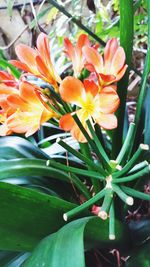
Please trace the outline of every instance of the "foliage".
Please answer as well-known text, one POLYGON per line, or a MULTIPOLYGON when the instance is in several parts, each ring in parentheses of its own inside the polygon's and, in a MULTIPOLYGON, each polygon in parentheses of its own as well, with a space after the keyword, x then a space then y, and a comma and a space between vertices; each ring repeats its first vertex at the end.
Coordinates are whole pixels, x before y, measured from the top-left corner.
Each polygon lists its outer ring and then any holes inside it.
MULTIPOLYGON (((50 51, 48 36, 44 33, 39 33, 35 49, 22 44, 16 45, 16 52, 19 59, 8 62, 1 55, 0 66, 4 70, 0 72, 0 104, 1 108, 0 143, 0 210, 2 215, 0 219, 0 266, 7 267, 20 266, 71 267, 79 267, 90 266, 92 260, 92 266, 148 266, 150 259, 148 252, 149 248, 149 226, 148 201, 150 201, 149 186, 149 154, 149 90, 147 83, 150 67, 150 1, 136 1, 124 0, 116 1, 112 0, 107 4, 102 1, 88 1, 89 16, 81 16, 81 1, 67 1, 64 7, 61 1, 48 1, 48 7, 36 13, 32 5, 34 19, 30 24, 30 28, 37 27, 43 31, 38 20, 46 14, 46 25, 55 21, 56 25, 49 33, 53 45, 50 51), (134 122, 125 124, 126 116, 126 98, 132 59, 132 50, 139 45, 139 36, 145 39, 145 30, 147 34, 147 54, 144 67, 134 122), (69 24, 71 31, 67 33, 70 38, 63 37, 69 24), (115 17, 109 15, 112 10, 117 13, 115 17), (110 39, 103 50, 103 47, 108 38, 110 39), (129 256, 128 260, 122 261, 125 256, 129 256), (115 37, 120 37, 120 45, 115 37), (65 21, 65 25, 62 33, 62 25, 65 21), (65 53, 61 49, 63 42, 65 53), (69 4, 69 12, 65 9, 69 4), (94 43, 94 39, 102 45, 94 43), (140 8, 144 10, 142 15, 140 8)), ((12 14, 15 1, 8 1, 8 13, 12 14)))

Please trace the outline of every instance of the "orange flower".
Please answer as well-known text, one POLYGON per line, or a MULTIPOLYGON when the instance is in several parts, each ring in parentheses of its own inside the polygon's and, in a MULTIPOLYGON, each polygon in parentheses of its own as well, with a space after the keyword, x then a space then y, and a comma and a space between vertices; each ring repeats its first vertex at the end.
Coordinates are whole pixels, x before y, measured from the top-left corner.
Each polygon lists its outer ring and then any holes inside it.
POLYGON ((50 109, 46 108, 46 103, 44 104, 42 103, 36 93, 36 87, 33 85, 27 82, 21 82, 19 86, 19 94, 10 94, 7 98, 7 102, 9 107, 10 107, 15 111, 8 117, 7 118, 6 123, 8 128, 13 132, 18 133, 25 133, 26 138, 27 137, 33 134, 39 129, 41 124, 42 124, 51 118, 54 114, 50 109))
POLYGON ((77 78, 81 72, 84 67, 85 61, 85 59, 83 57, 82 48, 85 46, 90 46, 90 42, 88 36, 85 34, 81 34, 78 39, 76 45, 73 46, 73 45, 68 38, 64 38, 64 41, 65 51, 68 56, 71 60, 73 65, 74 74, 77 78))
MULTIPOLYGON (((78 109, 76 113, 85 129, 88 131, 86 123, 88 119, 93 123, 93 121, 98 124, 105 129, 112 129, 117 127, 117 121, 116 117, 114 113, 118 107, 120 101, 118 96, 115 90, 109 86, 102 89, 100 93, 98 93, 99 90, 97 85, 93 82, 95 81, 85 80, 83 84, 80 80, 73 77, 66 77, 62 82, 60 86, 60 94, 63 100, 69 103, 77 105, 78 109)), ((72 136, 80 142, 86 142, 85 138, 76 124, 70 113, 61 117, 60 122, 60 127, 66 131, 71 131, 72 136)))
POLYGON ((14 60, 9 61, 15 66, 42 79, 49 83, 57 90, 58 90, 58 88, 57 81, 58 83, 62 82, 60 77, 56 72, 52 63, 50 55, 50 51, 48 37, 43 33, 42 33, 38 36, 37 41, 37 49, 30 48, 30 47, 23 44, 20 44, 16 46, 16 53, 20 61, 14 60))
POLYGON ((104 58, 94 49, 92 47, 86 46, 82 49, 87 62, 87 67, 90 71, 94 71, 97 73, 99 84, 101 88, 111 84, 120 80, 124 74, 127 68, 127 65, 125 65, 125 53, 123 48, 118 45, 117 39, 113 38, 107 42, 106 46, 104 50, 104 58))
POLYGON ((0 115, 0 136, 5 136, 11 134, 12 132, 8 127, 6 121, 9 116, 14 112, 14 109, 11 107, 9 105, 7 101, 7 97, 12 94, 17 94, 19 93, 18 89, 17 89, 13 87, 8 86, 5 84, 0 84, 0 108, 1 106, 0 115))

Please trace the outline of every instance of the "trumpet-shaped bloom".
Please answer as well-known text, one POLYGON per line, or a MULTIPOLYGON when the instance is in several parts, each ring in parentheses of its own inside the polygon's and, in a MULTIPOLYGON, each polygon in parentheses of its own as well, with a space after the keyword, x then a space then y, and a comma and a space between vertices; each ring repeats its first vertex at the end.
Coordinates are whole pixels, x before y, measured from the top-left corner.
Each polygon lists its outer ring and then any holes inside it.
POLYGON ((73 45, 68 38, 64 38, 64 41, 65 51, 69 58, 71 59, 73 67, 74 73, 75 76, 77 77, 81 72, 84 67, 85 61, 84 56, 83 58, 82 48, 85 46, 90 46, 90 42, 88 36, 85 34, 81 34, 78 39, 76 45, 73 45))
POLYGON ((57 91, 58 87, 57 82, 59 83, 61 82, 61 78, 60 77, 56 72, 52 63, 50 55, 50 51, 48 37, 43 33, 42 33, 38 36, 37 41, 37 48, 35 49, 29 47, 29 46, 22 44, 18 44, 16 47, 16 53, 20 61, 15 60, 11 60, 11 63, 15 66, 19 68, 44 80, 52 85, 57 91))
MULTIPOLYGON (((6 135, 12 132, 19 133, 25 133, 26 138, 27 137, 33 134, 39 129, 41 124, 42 124, 49 119, 54 115, 53 111, 52 111, 46 107, 46 104, 43 104, 37 95, 35 86, 27 82, 21 82, 19 86, 19 91, 10 93, 2 104, 6 115, 4 119, 4 115, 3 117, 4 121, 3 122, 3 127, 7 127, 9 131, 5 134, 4 133, 4 131, 0 131, 0 135, 6 135)), ((2 124, 2 119, 1 122, 2 124)))
MULTIPOLYGON (((85 80, 83 84, 80 80, 73 77, 66 77, 62 82, 60 86, 60 93, 63 100, 69 103, 74 104, 78 107, 76 113, 82 124, 88 132, 86 121, 89 119, 93 124, 93 121, 98 124, 105 129, 112 129, 117 127, 117 120, 114 114, 119 105, 119 98, 115 90, 109 86, 102 89, 100 93, 98 86, 93 82, 95 81, 85 80)), ((68 113, 61 117, 60 122, 60 127, 66 131, 70 131, 73 137, 80 142, 86 142, 85 138, 76 124, 70 113, 68 113)))
POLYGON ((99 84, 101 88, 111 84, 120 80, 124 74, 127 68, 127 65, 125 65, 125 53, 123 48, 118 45, 117 39, 113 38, 107 42, 106 46, 104 50, 104 57, 101 56, 96 50, 91 47, 87 46, 84 46, 82 50, 87 62, 87 67, 90 71, 94 71, 97 73, 99 84))

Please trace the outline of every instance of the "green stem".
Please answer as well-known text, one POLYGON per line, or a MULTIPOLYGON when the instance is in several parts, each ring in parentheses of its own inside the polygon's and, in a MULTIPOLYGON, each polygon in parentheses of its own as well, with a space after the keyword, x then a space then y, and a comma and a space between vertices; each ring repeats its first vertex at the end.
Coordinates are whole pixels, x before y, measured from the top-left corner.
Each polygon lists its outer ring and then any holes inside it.
POLYGON ((114 201, 113 199, 110 207, 109 216, 109 238, 110 240, 114 240, 115 238, 115 214, 114 205, 114 201))
POLYGON ((86 209, 97 202, 97 201, 103 197, 105 193, 105 189, 104 189, 98 193, 90 199, 82 204, 82 205, 79 206, 64 214, 63 217, 65 221, 66 221, 74 216, 78 214, 82 211, 86 209))
POLYGON ((78 158, 82 161, 86 163, 88 165, 94 170, 98 172, 99 172, 100 175, 105 176, 106 176, 106 174, 104 170, 99 166, 97 165, 89 159, 79 152, 74 149, 66 143, 64 142, 60 139, 57 140, 58 144, 59 144, 65 149, 72 154, 78 158))
POLYGON ((146 176, 150 174, 150 169, 149 165, 140 171, 132 175, 127 176, 122 178, 117 179, 113 179, 113 182, 116 183, 120 183, 133 181, 133 180, 141 178, 146 176))
POLYGON ((98 216, 104 220, 106 220, 108 216, 108 214, 111 204, 113 197, 113 192, 112 188, 106 188, 105 191, 105 195, 103 203, 99 213, 98 216))
POLYGON ((96 147, 97 155, 102 162, 102 163, 107 170, 110 171, 111 169, 110 165, 109 164, 109 159, 100 142, 96 134, 90 121, 89 119, 87 122, 86 122, 92 136, 94 140, 96 147))
POLYGON ((122 170, 117 172, 112 175, 114 177, 112 178, 117 178, 122 176, 126 174, 127 172, 133 168, 133 167, 139 160, 148 149, 149 151, 149 147, 148 145, 140 144, 139 148, 138 149, 130 160, 123 168, 122 170))
POLYGON ((95 179, 102 180, 102 181, 106 179, 104 177, 100 177, 98 172, 91 171, 87 170, 83 170, 78 168, 67 166, 63 164, 57 162, 57 164, 55 161, 49 160, 48 162, 49 166, 52 166, 60 170, 63 170, 64 171, 78 174, 82 176, 91 177, 89 178, 93 177, 95 179))
MULTIPOLYGON (((83 155, 84 155, 88 158, 92 160, 93 160, 92 158, 91 151, 90 151, 88 143, 80 143, 80 147, 83 155)), ((94 192, 97 193, 100 191, 100 185, 98 180, 92 177, 91 176, 91 180, 94 190, 94 192)), ((87 165, 87 166, 90 172, 91 169, 92 170, 90 166, 87 165)))
POLYGON ((128 194, 132 196, 143 200, 150 201, 150 195, 142 192, 139 192, 135 190, 125 186, 121 186, 122 190, 128 194))
POLYGON ((146 161, 142 161, 144 162, 141 162, 133 167, 128 173, 129 174, 130 174, 140 171, 149 165, 150 164, 146 161))
POLYGON ((133 205, 133 198, 125 194, 125 192, 123 192, 121 188, 118 186, 113 184, 112 186, 114 191, 118 196, 119 198, 123 200, 126 204, 131 205, 133 205))
MULTIPOLYGON (((95 152, 99 152, 97 150, 97 148, 95 144, 84 127, 81 122, 77 115, 78 114, 75 114, 72 116, 76 123, 79 128, 86 139, 88 143, 96 154, 97 156, 98 157, 97 153, 95 152)), ((107 172, 104 171, 106 175, 107 172)))
POLYGON ((127 91, 129 76, 129 70, 131 66, 132 49, 133 45, 133 28, 134 24, 133 17, 134 19, 133 4, 133 0, 120 0, 120 43, 123 48, 124 48, 126 56, 126 62, 128 65, 128 69, 125 74, 124 76, 118 84, 118 92, 120 100, 120 106, 116 114, 117 115, 118 123, 118 127, 114 130, 113 134, 112 147, 112 159, 116 158, 121 148, 123 141, 123 136, 124 120, 126 103, 126 99, 127 91))
POLYGON ((118 155, 116 160, 121 166, 122 162, 126 162, 128 155, 129 150, 132 142, 133 141, 132 138, 134 132, 135 124, 133 123, 131 123, 129 127, 129 129, 124 143, 118 155))

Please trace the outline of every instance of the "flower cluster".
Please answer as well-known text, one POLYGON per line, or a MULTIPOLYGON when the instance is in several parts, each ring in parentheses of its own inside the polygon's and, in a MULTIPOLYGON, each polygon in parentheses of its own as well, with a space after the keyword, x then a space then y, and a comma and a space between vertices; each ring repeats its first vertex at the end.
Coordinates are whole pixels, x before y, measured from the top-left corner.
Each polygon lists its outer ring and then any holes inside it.
POLYGON ((105 129, 113 129, 117 127, 117 119, 114 113, 117 109, 120 101, 116 89, 116 82, 120 80, 126 71, 127 65, 125 65, 125 54, 123 48, 119 46, 116 39, 112 39, 108 41, 104 50, 104 57, 98 51, 99 45, 92 45, 87 35, 81 33, 75 46, 66 37, 64 40, 65 53, 72 64, 73 72, 73 76, 67 76, 62 80, 60 76, 56 71, 51 59, 48 37, 42 32, 37 39, 37 44, 35 49, 29 47, 23 44, 16 45, 16 53, 20 61, 11 59, 11 64, 24 71, 19 80, 16 79, 9 73, 0 70, 0 121, 1 119, 0 132, 0 136, 8 135, 12 133, 25 133, 26 137, 35 133, 40 127, 40 125, 52 118, 56 119, 63 130, 71 132, 72 136, 80 142, 87 142, 79 127, 72 116, 73 114, 77 115, 84 128, 89 131, 86 123, 88 119, 93 126, 97 123, 101 127, 105 129), (57 100, 47 96, 40 87, 34 84, 34 79, 31 85, 28 80, 28 75, 42 79, 45 83, 50 85, 62 101, 56 104, 57 100), (85 77, 81 75, 86 68, 89 76, 85 77))

